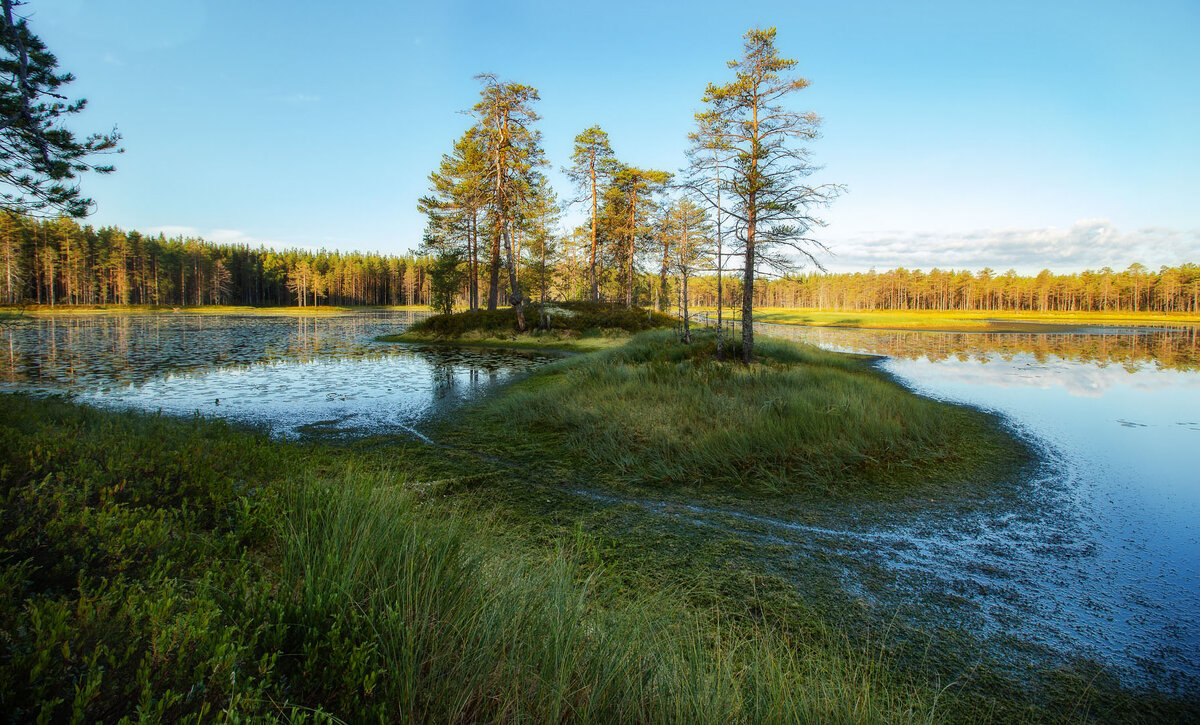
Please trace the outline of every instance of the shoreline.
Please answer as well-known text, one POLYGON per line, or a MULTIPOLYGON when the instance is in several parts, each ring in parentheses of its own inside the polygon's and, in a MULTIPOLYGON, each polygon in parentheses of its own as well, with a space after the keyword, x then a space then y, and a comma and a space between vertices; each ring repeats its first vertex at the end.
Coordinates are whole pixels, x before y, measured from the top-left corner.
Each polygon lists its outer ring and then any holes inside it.
MULTIPOLYGON (((570 556, 583 567, 574 577, 596 584, 587 596, 589 611, 615 616, 624 611, 643 611, 664 596, 695 626, 694 636, 706 640, 720 632, 761 632, 786 643, 789 654, 813 659, 815 666, 789 670, 789 686, 797 691, 830 686, 852 699, 883 688, 886 702, 929 702, 930 719, 970 720, 998 710, 1030 719, 1049 717, 1084 701, 1093 711, 1146 714, 1165 701, 1168 712, 1189 713, 1187 700, 1135 690, 1077 652, 1058 652, 1070 676, 1018 651, 1016 664, 985 655, 967 667, 969 631, 897 630, 879 642, 880 615, 853 607, 855 595, 822 569, 780 558, 771 539, 781 531, 807 541, 801 529, 871 520, 872 516, 937 506, 983 506, 995 492, 986 448, 964 454, 979 461, 938 482, 909 470, 911 463, 860 460, 859 483, 842 491, 833 487, 847 478, 845 465, 832 467, 830 476, 784 491, 744 476, 745 461, 719 461, 716 486, 698 486, 687 459, 696 448, 712 445, 726 457, 739 453, 702 436, 777 415, 799 416, 772 392, 786 382, 781 376, 811 371, 806 396, 846 384, 869 387, 860 400, 876 406, 884 395, 925 400, 935 423, 954 431, 987 412, 922 397, 874 366, 878 358, 826 352, 793 343, 760 337, 761 360, 749 367, 706 361, 711 339, 700 329, 692 348, 674 343, 670 329, 641 335, 555 336, 454 338, 413 335, 380 336, 405 343, 559 351, 567 357, 435 422, 426 441, 383 435, 350 442, 266 441, 261 475, 284 503, 316 483, 320 491, 363 480, 375 481, 375 493, 352 506, 391 511, 378 492, 391 487, 419 502, 420 519, 459 516, 495 526, 479 543, 502 552, 491 562, 501 568, 530 557, 570 556), (727 390, 749 395, 728 410, 752 410, 746 421, 706 412, 714 398, 696 398, 719 379, 707 375, 732 375, 727 390), (836 669, 830 653, 843 657, 858 676, 836 669), (953 692, 938 693, 937 682, 962 679, 953 692), (599 348, 581 351, 563 347, 590 341, 599 348)), ((83 426, 64 424, 53 445, 71 447, 73 438, 94 436, 103 461, 114 443, 100 440, 114 424, 136 424, 122 444, 138 453, 122 459, 133 474, 109 470, 103 474, 142 487, 137 471, 179 437, 203 430, 235 452, 257 437, 223 422, 101 411, 49 399, 15 406, 55 414, 22 416, 33 431, 55 417, 93 421, 83 426)), ((213 459, 233 467, 210 485, 245 479, 238 454, 213 459)), ((221 509, 236 512, 259 499, 234 489, 221 509)), ((352 651, 367 641, 345 634, 332 645, 352 651)), ((292 515, 286 507, 262 509, 263 523, 292 515)), ((933 453, 921 470, 955 465, 933 453)), ((261 552, 273 573, 272 552, 288 543, 272 543, 261 552)), ((75 457, 66 454, 48 459, 70 471, 75 457)), ((70 475, 53 479, 54 491, 72 486, 70 475)), ((876 713, 898 718, 901 712, 882 702, 876 713)), ((834 425, 856 426, 843 409, 834 425)), ((374 617, 372 610, 349 607, 354 617, 374 617)), ((534 638, 538 631, 513 630, 507 636, 534 638)), ((922 416, 905 414, 902 419, 919 426, 922 416)), ((750 638, 744 656, 762 645, 750 638)), ((526 601, 541 607, 541 593, 526 601)))

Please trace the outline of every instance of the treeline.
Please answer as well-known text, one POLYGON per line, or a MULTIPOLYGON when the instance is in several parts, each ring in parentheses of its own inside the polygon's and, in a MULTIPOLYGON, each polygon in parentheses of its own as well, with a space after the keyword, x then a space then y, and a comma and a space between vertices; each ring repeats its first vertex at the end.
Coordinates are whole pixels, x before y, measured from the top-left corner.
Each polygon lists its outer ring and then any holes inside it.
MULTIPOLYGON (((1054 274, 1045 270, 1034 276, 1021 276, 1011 269, 999 275, 989 268, 978 272, 934 269, 928 272, 900 268, 883 272, 828 274, 811 274, 761 282, 754 291, 756 306, 854 310, 931 310, 1072 312, 1200 312, 1200 264, 1187 263, 1154 271, 1136 262, 1121 272, 1106 268, 1070 274, 1054 274)), ((705 304, 714 304, 715 294, 708 293, 705 304)))
POLYGON ((287 250, 280 251, 246 244, 221 244, 184 236, 147 235, 114 227, 83 226, 68 217, 46 220, 6 212, 0 215, 0 298, 5 304, 82 305, 129 304, 162 305, 390 305, 429 304, 429 259, 419 255, 398 256, 355 252, 287 250))
MULTIPOLYGON (((423 305, 431 302, 431 257, 424 253, 404 255, 271 249, 243 244, 219 244, 196 238, 143 234, 114 227, 85 227, 68 218, 45 220, 14 214, 0 214, 0 298, 5 304, 84 305, 127 304, 170 305, 423 305)), ((754 291, 755 306, 848 310, 906 310, 1112 312, 1200 312, 1200 264, 1189 263, 1154 271, 1136 262, 1120 272, 1108 268, 1071 274, 1019 275, 1015 272, 896 269, 882 272, 801 275, 758 281, 754 291)), ((696 254, 696 245, 670 241, 711 237, 711 227, 687 200, 651 201, 658 215, 635 246, 633 276, 622 262, 630 250, 609 216, 599 225, 594 278, 590 222, 569 233, 514 234, 519 280, 547 300, 579 300, 592 298, 660 307, 675 307, 686 278, 692 305, 716 306, 717 280, 710 270, 716 258, 696 254)), ((488 265, 478 264, 475 276, 459 278, 452 303, 464 307, 492 297, 488 265)), ((722 295, 726 303, 741 296, 741 280, 726 276, 722 295)), ((500 278, 495 286, 497 299, 508 293, 508 280, 500 278)))

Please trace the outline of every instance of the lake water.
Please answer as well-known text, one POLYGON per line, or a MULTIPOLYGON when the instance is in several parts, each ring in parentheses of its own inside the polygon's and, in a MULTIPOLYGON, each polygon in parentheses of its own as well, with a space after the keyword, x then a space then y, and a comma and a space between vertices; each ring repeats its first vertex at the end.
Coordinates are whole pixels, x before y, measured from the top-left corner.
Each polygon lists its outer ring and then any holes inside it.
POLYGON ((1132 681, 1172 690, 1196 690, 1200 677, 1200 330, 1193 328, 1149 330, 1130 328, 1062 334, 883 331, 761 325, 762 332, 842 351, 888 356, 879 366, 904 384, 925 395, 994 411, 1039 451, 1042 459, 1030 481, 1020 483, 1015 501, 966 512, 953 506, 932 506, 928 512, 879 517, 884 522, 827 534, 827 550, 852 549, 845 559, 848 586, 876 606, 902 608, 932 626, 954 622, 999 641, 1017 639, 1052 650, 1079 653, 1124 671, 1132 681))
MULTIPOLYGON (((849 516, 844 510, 816 511, 805 521, 640 501, 649 509, 762 538, 770 554, 838 567, 845 590, 879 612, 901 612, 921 627, 961 626, 1001 648, 1082 654, 1162 689, 1195 691, 1200 680, 1200 337, 1195 329, 1156 330, 1118 329, 1071 334, 898 332, 764 325, 762 331, 838 350, 887 356, 881 368, 925 395, 993 410, 1041 454, 1030 480, 1004 482, 996 501, 938 502, 849 516)), ((373 337, 403 329, 420 313, 363 313, 325 316, 228 316, 173 314, 114 316, 56 316, 0 326, 0 389, 69 393, 82 402, 187 415, 198 412, 261 425, 280 436, 328 433, 351 435, 406 431, 419 436, 422 423, 525 373, 551 358, 501 350, 463 350, 378 343, 373 337)))
POLYGON ((375 336, 399 332, 425 312, 375 312, 338 315, 194 315, 174 313, 119 316, 104 315, 43 317, 0 327, 0 391, 30 390, 70 394, 79 402, 184 415, 200 413, 263 426, 277 436, 292 437, 308 433, 361 434, 407 431, 419 436, 419 425, 431 416, 472 399, 552 358, 512 351, 401 345, 374 341, 375 336))

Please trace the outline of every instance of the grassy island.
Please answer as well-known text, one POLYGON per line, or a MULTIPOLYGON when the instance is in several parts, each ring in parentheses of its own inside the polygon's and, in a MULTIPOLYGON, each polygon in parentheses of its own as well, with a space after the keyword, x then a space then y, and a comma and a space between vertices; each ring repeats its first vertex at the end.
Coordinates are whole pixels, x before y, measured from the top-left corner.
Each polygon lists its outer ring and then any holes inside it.
POLYGON ((0 702, 14 720, 215 720, 502 722, 926 722, 1072 719, 1096 711, 1113 718, 1190 714, 1185 703, 1140 698, 1092 675, 1055 672, 1031 684, 1006 678, 972 656, 933 655, 919 643, 894 646, 844 603, 838 583, 763 567, 748 539, 731 532, 706 532, 632 504, 630 492, 700 506, 732 501, 776 510, 819 502, 954 496, 1020 464, 1022 450, 987 415, 914 396, 875 370, 866 359, 765 339, 754 364, 717 361, 711 331, 684 345, 654 312, 579 307, 570 314, 550 312, 550 329, 516 336, 502 312, 433 317, 396 340, 441 344, 522 343, 596 351, 567 357, 431 426, 432 443, 401 435, 347 442, 285 442, 219 421, 100 411, 64 401, 8 395, 0 402, 0 702))
POLYGON ((380 336, 380 341, 524 349, 542 349, 572 352, 589 352, 608 348, 626 341, 631 334, 674 325, 675 319, 659 312, 604 303, 582 302, 559 302, 543 306, 530 305, 525 314, 531 325, 525 332, 518 331, 515 312, 511 307, 492 311, 482 309, 434 316, 417 321, 401 334, 380 336))

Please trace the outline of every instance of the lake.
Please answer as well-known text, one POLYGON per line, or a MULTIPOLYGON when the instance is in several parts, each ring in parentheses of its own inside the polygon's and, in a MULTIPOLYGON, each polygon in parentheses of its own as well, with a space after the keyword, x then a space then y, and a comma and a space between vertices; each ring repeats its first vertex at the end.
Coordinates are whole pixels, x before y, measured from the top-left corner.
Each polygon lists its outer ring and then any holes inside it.
POLYGON ((874 512, 873 525, 828 534, 828 550, 853 550, 843 558, 848 586, 877 607, 902 609, 931 627, 953 622, 1001 643, 1015 637, 1025 644, 1084 655, 1123 671, 1131 681, 1171 690, 1195 690, 1200 679, 1200 329, 1090 328, 1074 333, 944 333, 760 325, 761 332, 840 351, 886 356, 879 367, 921 394, 994 412, 1037 450, 1041 458, 1032 475, 996 506, 931 506, 927 512, 874 512))
POLYGON ((374 341, 375 336, 400 331, 427 312, 365 312, 348 314, 266 316, 252 315, 163 314, 50 316, 0 327, 0 391, 28 390, 71 395, 75 400, 107 407, 132 408, 178 415, 212 415, 261 426, 281 438, 312 434, 356 435, 406 432, 419 436, 419 424, 555 358, 539 354, 499 350, 400 345, 374 341))
MULTIPOLYGON (((865 607, 897 614, 922 627, 960 626, 1001 651, 1021 650, 1052 658, 1063 652, 1086 656, 1127 674, 1130 680, 1170 690, 1195 690, 1200 679, 1200 342, 1196 329, 1087 329, 1072 333, 951 333, 863 330, 764 325, 761 331, 835 350, 885 356, 879 367, 923 395, 991 410, 1037 451, 1040 459, 1023 480, 997 482, 994 500, 931 501, 918 507, 880 504, 872 510, 811 512, 805 519, 639 501, 645 508, 707 526, 742 529, 764 541, 763 551, 837 569, 842 586, 865 607)), ((397 332, 424 313, 371 312, 340 315, 261 316, 165 314, 44 317, 0 327, 0 390, 65 393, 84 403, 185 415, 215 415, 261 426, 278 437, 404 433, 422 437, 422 425, 553 359, 544 355, 487 349, 462 350, 374 342, 378 334, 397 332)))

